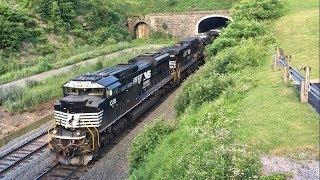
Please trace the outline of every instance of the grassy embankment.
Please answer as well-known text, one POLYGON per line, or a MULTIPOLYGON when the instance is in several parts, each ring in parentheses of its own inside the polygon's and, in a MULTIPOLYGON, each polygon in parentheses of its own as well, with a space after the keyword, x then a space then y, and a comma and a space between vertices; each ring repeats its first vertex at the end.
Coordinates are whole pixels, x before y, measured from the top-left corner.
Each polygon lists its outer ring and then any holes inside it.
MULTIPOLYGON (((243 116, 248 110, 245 106, 248 102, 249 96, 257 102, 261 97, 260 93, 254 93, 266 85, 268 89, 270 84, 262 84, 264 79, 259 72, 270 71, 271 54, 276 42, 270 30, 273 22, 283 14, 284 6, 282 2, 270 0, 258 1, 252 0, 243 2, 235 6, 234 17, 235 21, 223 30, 219 38, 207 48, 208 57, 205 65, 194 75, 185 82, 182 93, 178 96, 175 106, 179 116, 178 116, 175 124, 168 124, 161 121, 148 128, 135 139, 130 157, 131 163, 131 179, 243 179, 259 178, 266 179, 261 174, 261 165, 259 161, 259 149, 243 137, 255 138, 260 131, 251 134, 247 131, 241 132, 246 126, 255 130, 259 127, 261 122, 256 123, 251 122, 261 116, 266 117, 270 112, 258 112, 262 114, 251 114, 250 119, 244 120, 243 116), (247 141, 251 146, 246 146, 247 141)), ((286 128, 285 124, 291 121, 277 121, 277 126, 286 128)), ((264 126, 268 133, 273 130, 270 125, 264 126)), ((249 110, 263 109, 254 105, 249 110)), ((306 138, 314 138, 307 133, 306 138)), ((276 94, 282 93, 280 91, 272 91, 276 94)), ((280 136, 289 136, 289 132, 280 136)), ((277 111, 273 108, 268 111, 277 111)), ((261 141, 262 147, 266 145, 261 141)), ((279 178, 284 178, 280 174, 279 178)))
MULTIPOLYGON (((271 67, 273 51, 280 39, 277 33, 274 40, 273 32, 277 32, 271 27, 287 18, 290 13, 278 20, 283 8, 278 1, 252 1, 242 2, 236 6, 235 22, 222 31, 222 35, 207 49, 209 57, 205 66, 201 68, 197 74, 189 78, 185 84, 181 95, 177 98, 176 109, 179 115, 175 124, 171 125, 161 122, 149 127, 135 139, 130 157, 131 161, 131 179, 195 179, 218 178, 223 179, 254 178, 269 179, 261 175, 261 166, 259 162, 259 155, 286 155, 306 159, 317 156, 318 140, 318 116, 308 104, 301 104, 293 87, 282 82, 282 72, 273 72, 271 67), (246 145, 253 151, 241 148, 246 145)), ((290 2, 290 8, 296 10, 295 4, 300 2, 290 2)), ((286 179, 281 174, 269 178, 286 179)), ((298 41, 296 45, 301 48, 304 44, 298 41)), ((316 29, 317 23, 312 23, 312 29, 316 29)), ((305 5, 300 8, 308 9, 311 5, 305 5)), ((312 46, 312 42, 309 42, 308 46, 312 46)), ((291 27, 283 26, 288 29, 291 27)))
POLYGON ((192 0, 123 0, 113 0, 115 5, 116 4, 121 9, 126 9, 127 13, 131 15, 135 15, 151 13, 173 12, 174 13, 179 12, 183 12, 205 10, 216 10, 229 9, 234 3, 240 1, 238 0, 227 0, 223 1, 217 0, 213 0, 209 1, 205 0, 196 0, 198 1, 192 0))
MULTIPOLYGON (((256 73, 256 78, 259 80, 256 88, 249 92, 247 97, 238 105, 242 107, 241 114, 237 117, 239 120, 239 138, 257 148, 260 152, 275 155, 282 155, 293 156, 297 158, 311 158, 317 156, 319 151, 318 141, 319 117, 310 105, 300 103, 295 88, 290 85, 285 85, 282 80, 282 72, 275 72, 271 70, 269 62, 256 73)), ((292 64, 295 67, 312 66, 312 79, 319 78, 319 16, 318 1, 314 0, 301 1, 289 0, 289 12, 273 24, 275 34, 278 45, 293 56, 292 64)), ((271 54, 269 58, 271 62, 271 54)))

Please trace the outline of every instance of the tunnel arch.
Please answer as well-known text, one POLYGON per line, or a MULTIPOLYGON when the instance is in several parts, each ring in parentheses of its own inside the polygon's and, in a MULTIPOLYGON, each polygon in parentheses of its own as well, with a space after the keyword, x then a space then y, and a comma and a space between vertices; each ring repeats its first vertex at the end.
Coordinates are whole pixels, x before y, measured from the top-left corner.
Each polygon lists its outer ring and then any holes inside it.
POLYGON ((149 25, 145 22, 138 22, 134 27, 134 34, 135 38, 148 38, 150 33, 150 29, 149 25))
POLYGON ((208 31, 212 29, 214 29, 222 27, 226 27, 228 23, 228 21, 233 21, 232 18, 228 17, 229 16, 214 15, 210 15, 202 18, 197 22, 195 30, 196 32, 196 34, 202 33, 208 31))

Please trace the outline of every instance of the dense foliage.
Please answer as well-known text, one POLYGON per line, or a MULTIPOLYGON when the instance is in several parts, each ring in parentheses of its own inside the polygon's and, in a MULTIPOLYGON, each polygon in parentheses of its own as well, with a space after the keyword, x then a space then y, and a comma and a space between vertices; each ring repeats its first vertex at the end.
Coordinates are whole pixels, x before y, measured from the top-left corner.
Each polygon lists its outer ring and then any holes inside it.
POLYGON ((173 126, 170 125, 159 120, 152 126, 146 128, 143 133, 137 136, 132 148, 132 156, 130 156, 130 161, 132 165, 132 167, 138 167, 145 162, 147 155, 152 152, 159 143, 161 139, 162 139, 169 134, 174 130, 173 126))
POLYGON ((207 102, 216 99, 222 92, 224 90, 233 82, 229 77, 224 76, 220 76, 219 74, 214 71, 214 67, 210 64, 206 64, 205 67, 200 70, 195 76, 190 78, 186 83, 187 85, 183 87, 182 94, 185 96, 179 96, 175 103, 175 107, 178 114, 182 114, 187 107, 191 106, 195 108, 199 107, 205 102, 207 102))
POLYGON ((106 1, 100 0, 92 0, 88 1, 80 0, 54 0, 50 1, 44 0, 24 0, 16 1, 0 0, 0 75, 17 70, 29 71, 26 68, 33 66, 37 66, 37 72, 40 72, 51 69, 50 62, 45 60, 58 55, 62 52, 67 53, 79 46, 83 46, 87 45, 94 46, 98 46, 102 44, 112 44, 122 41, 131 40, 126 27, 126 20, 125 13, 118 10, 112 5, 106 1), (44 56, 43 60, 37 57, 44 56))
POLYGON ((32 44, 42 42, 43 40, 43 33, 42 29, 38 27, 35 19, 29 14, 25 10, 19 9, 15 9, 10 8, 7 4, 0 2, 0 75, 10 70, 15 69, 22 67, 18 61, 11 61, 4 55, 14 52, 32 45, 32 44))
POLYGON ((119 12, 112 7, 107 1, 99 0, 83 1, 85 0, 53 0, 49 1, 45 0, 30 0, 28 4, 36 12, 49 24, 49 28, 57 32, 71 32, 73 35, 81 37, 85 41, 92 43, 101 43, 111 38, 117 41, 123 41, 128 37, 128 33, 126 29, 125 22, 125 17, 119 12))
POLYGON ((0 50, 9 51, 18 50, 23 43, 35 43, 38 41, 42 34, 41 30, 37 28, 36 20, 25 11, 20 9, 15 10, 9 7, 7 4, 1 3, 0 6, 0 50))
POLYGON ((237 20, 239 21, 232 22, 228 27, 228 28, 223 29, 222 32, 221 36, 214 42, 214 44, 208 47, 208 52, 210 56, 214 55, 218 52, 227 47, 231 47, 240 44, 242 39, 246 39, 252 37, 267 35, 268 31, 265 24, 257 22, 258 21, 252 20, 237 20))
POLYGON ((285 1, 279 0, 248 0, 244 3, 239 3, 235 5, 234 10, 234 17, 237 19, 253 19, 259 21, 271 20, 276 19, 280 17, 284 14, 285 10, 285 1))
POLYGON ((119 9, 123 9, 124 10, 130 15, 138 15, 150 13, 154 13, 171 12, 175 13, 178 12, 198 11, 211 10, 217 9, 219 10, 224 9, 228 9, 235 3, 239 1, 240 0, 209 0, 211 1, 205 0, 112 0, 112 1, 119 9))
MULTIPOLYGON (((248 1, 243 1, 236 6, 235 21, 222 31, 221 36, 211 45, 207 49, 208 59, 207 57, 206 65, 201 68, 197 74, 187 80, 181 93, 176 100, 175 107, 178 113, 178 122, 173 132, 165 136, 160 142, 157 138, 156 147, 152 146, 152 152, 138 155, 144 157, 144 161, 138 165, 131 166, 131 179, 257 179, 261 177, 261 166, 256 155, 254 155, 244 144, 239 144, 234 135, 234 131, 236 124, 235 118, 239 111, 239 107, 233 105, 243 99, 250 90, 255 87, 255 80, 252 75, 255 69, 259 67, 266 62, 268 52, 275 40, 270 36, 268 24, 261 20, 270 20, 279 16, 267 16, 270 10, 268 5, 264 3, 270 1, 253 0, 248 1), (247 8, 260 3, 264 4, 259 10, 263 15, 264 19, 259 16, 248 15, 247 8)), ((142 144, 141 146, 135 142, 135 151, 132 151, 131 156, 135 157, 137 152, 147 152, 142 144)), ((270 5, 272 8, 274 4, 281 4, 283 3, 275 0, 270 5)), ((282 11, 282 6, 276 6, 277 9, 272 9, 278 12, 282 11)), ((139 138, 139 142, 147 141, 150 144, 148 140, 139 138)))

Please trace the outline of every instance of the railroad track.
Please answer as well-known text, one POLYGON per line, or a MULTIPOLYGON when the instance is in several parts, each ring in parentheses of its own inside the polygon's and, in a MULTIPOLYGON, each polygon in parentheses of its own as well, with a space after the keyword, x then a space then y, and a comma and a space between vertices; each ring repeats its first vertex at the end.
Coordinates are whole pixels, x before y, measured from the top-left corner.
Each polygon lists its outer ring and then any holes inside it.
POLYGON ((26 162, 27 159, 46 147, 48 143, 46 137, 47 139, 47 132, 43 132, 29 141, 26 142, 8 152, 0 157, 0 178, 3 177, 6 172, 12 169, 18 165, 24 162, 26 162))
POLYGON ((35 179, 37 180, 50 179, 58 180, 56 179, 62 179, 64 180, 71 179, 73 176, 75 174, 80 170, 82 166, 76 165, 70 165, 62 164, 58 162, 52 166, 39 176, 35 179))

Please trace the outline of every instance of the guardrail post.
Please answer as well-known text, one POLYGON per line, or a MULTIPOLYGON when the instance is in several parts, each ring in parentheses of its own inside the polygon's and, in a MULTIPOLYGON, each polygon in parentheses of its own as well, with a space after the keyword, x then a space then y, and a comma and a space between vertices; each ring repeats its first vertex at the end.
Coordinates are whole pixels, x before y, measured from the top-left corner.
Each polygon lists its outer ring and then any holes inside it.
POLYGON ((274 59, 274 71, 278 71, 278 63, 280 54, 279 49, 278 47, 276 50, 276 53, 274 59))
POLYGON ((289 64, 290 58, 289 60, 288 56, 286 56, 287 62, 286 61, 287 64, 284 69, 284 81, 286 84, 289 83, 289 79, 290 75, 289 77, 290 73, 289 74, 290 66, 290 62, 289 64))
POLYGON ((310 75, 311 67, 304 67, 305 73, 305 79, 302 80, 301 87, 300 98, 301 102, 306 103, 308 102, 308 93, 310 82, 310 75))

